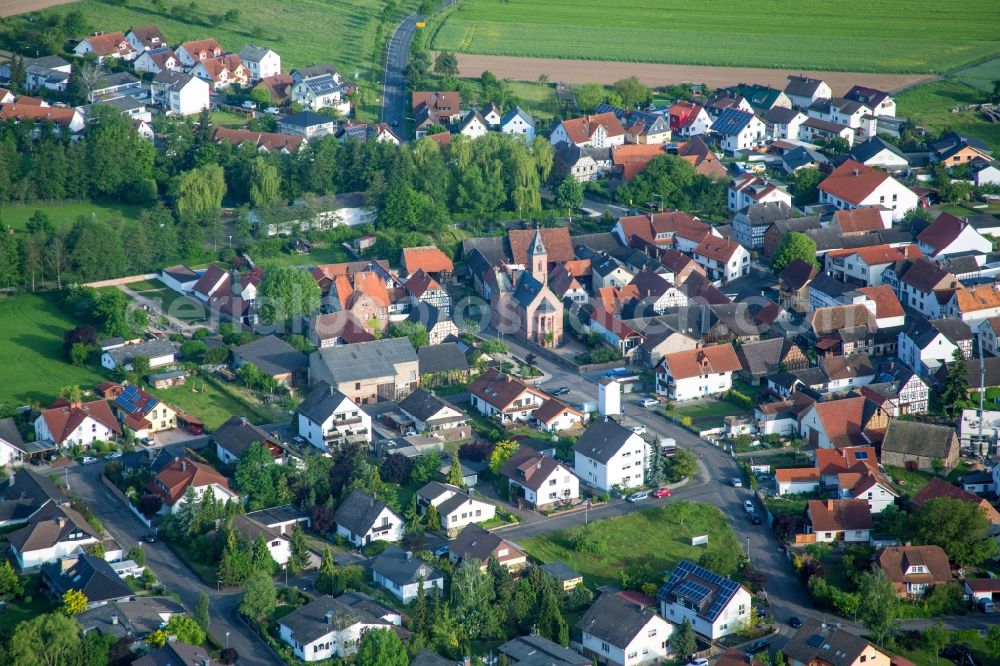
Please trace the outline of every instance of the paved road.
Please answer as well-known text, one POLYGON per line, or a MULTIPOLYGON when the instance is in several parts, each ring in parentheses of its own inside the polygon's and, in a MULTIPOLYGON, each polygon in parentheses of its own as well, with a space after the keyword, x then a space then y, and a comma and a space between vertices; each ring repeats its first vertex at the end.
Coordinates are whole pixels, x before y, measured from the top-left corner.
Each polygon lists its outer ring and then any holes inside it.
MULTIPOLYGON (((415 13, 405 17, 397 27, 389 41, 384 72, 381 121, 392 126, 400 138, 405 140, 405 116, 407 105, 405 71, 409 61, 411 43, 418 29, 415 25, 425 18, 415 13)), ((445 0, 438 8, 438 12, 452 4, 457 0, 445 0)))
MULTIPOLYGON (((141 544, 146 553, 147 564, 170 592, 178 593, 184 606, 193 610, 201 593, 208 593, 210 600, 211 632, 220 644, 234 647, 240 656, 240 664, 244 666, 269 666, 282 664, 272 654, 266 644, 247 629, 237 617, 237 610, 241 597, 241 591, 221 592, 203 585, 193 572, 162 542, 154 544, 141 544)), ((101 520, 105 528, 125 550, 139 543, 140 537, 149 531, 130 511, 117 500, 99 478, 104 464, 94 464, 87 466, 76 466, 69 469, 70 494, 78 496, 90 506, 101 520)))

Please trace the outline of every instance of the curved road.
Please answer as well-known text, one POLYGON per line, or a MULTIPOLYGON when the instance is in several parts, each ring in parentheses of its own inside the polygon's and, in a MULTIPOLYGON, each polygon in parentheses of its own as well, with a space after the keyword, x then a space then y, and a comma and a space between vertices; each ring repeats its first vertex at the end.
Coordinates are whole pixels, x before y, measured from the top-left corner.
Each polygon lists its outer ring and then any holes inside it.
MULTIPOLYGON (((390 124, 401 139, 405 140, 405 114, 407 106, 406 92, 405 69, 408 64, 411 45, 417 29, 416 24, 425 18, 415 13, 406 17, 397 27, 389 41, 384 69, 382 103, 381 122, 390 124)), ((435 11, 439 11, 455 3, 457 0, 444 0, 435 11)))

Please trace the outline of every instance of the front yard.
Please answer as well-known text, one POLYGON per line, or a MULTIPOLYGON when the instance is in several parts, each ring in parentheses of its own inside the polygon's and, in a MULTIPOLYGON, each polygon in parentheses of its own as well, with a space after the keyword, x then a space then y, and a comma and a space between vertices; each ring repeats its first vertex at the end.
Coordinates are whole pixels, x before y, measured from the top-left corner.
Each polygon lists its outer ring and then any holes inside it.
POLYGON ((697 561, 706 550, 706 546, 691 546, 691 537, 709 535, 708 549, 739 552, 740 545, 720 510, 713 505, 680 501, 653 509, 591 523, 586 526, 561 530, 543 536, 526 539, 520 542, 531 556, 543 562, 562 562, 582 573, 588 587, 620 582, 622 572, 637 569, 648 569, 654 581, 660 581, 665 570, 673 567, 682 559, 697 561))

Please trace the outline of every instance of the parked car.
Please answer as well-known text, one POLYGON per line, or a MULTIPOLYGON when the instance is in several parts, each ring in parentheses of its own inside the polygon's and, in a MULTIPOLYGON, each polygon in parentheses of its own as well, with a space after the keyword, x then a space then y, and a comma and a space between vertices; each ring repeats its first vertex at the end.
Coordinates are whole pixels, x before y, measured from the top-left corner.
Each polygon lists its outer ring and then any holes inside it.
POLYGON ((559 396, 567 394, 570 392, 570 388, 563 386, 557 387, 549 391, 550 395, 555 396, 559 396))
POLYGON ((762 525, 762 519, 755 514, 757 513, 751 513, 748 518, 751 525, 762 525))
POLYGON ((156 543, 158 539, 157 535, 154 533, 149 533, 142 536, 141 540, 146 543, 156 543))
POLYGON ((638 435, 644 435, 647 431, 644 425, 639 424, 639 425, 632 426, 631 431, 638 435))
POLYGON ((641 406, 645 408, 656 407, 660 402, 654 398, 646 398, 641 400, 641 406))
POLYGON ((434 550, 434 555, 438 557, 443 557, 448 554, 449 546, 447 545, 443 545, 434 550))
POLYGON ((754 513, 755 509, 754 505, 752 501, 748 499, 744 501, 744 507, 747 513, 754 513))
POLYGON ((801 628, 803 623, 801 619, 796 616, 791 616, 788 621, 789 626, 796 629, 801 628))
POLYGON ((742 487, 742 480, 738 477, 732 477, 731 479, 731 483, 733 487, 742 487))
POLYGON ((122 453, 119 451, 115 451, 113 452, 107 456, 107 460, 114 460, 118 459, 122 457, 122 453))
POLYGON ((746 655, 751 657, 756 654, 760 652, 764 651, 768 649, 770 645, 769 640, 765 639, 760 639, 749 646, 745 653, 746 655))
POLYGON ((247 100, 242 103, 242 107, 245 109, 252 110, 257 108, 257 104, 251 100, 247 100))
POLYGON ((649 495, 648 491, 640 491, 630 495, 626 497, 626 501, 630 503, 634 503, 642 501, 648 499, 649 495))
POLYGON ((31 457, 30 462, 31 466, 39 466, 42 464, 42 460, 40 458, 36 457, 31 457))
POLYGON ((279 115, 280 113, 279 109, 276 107, 272 106, 267 108, 264 112, 271 115, 279 115))
POLYGON ((671 493, 670 489, 666 487, 662 487, 657 489, 652 493, 653 497, 658 498, 670 497, 671 493))
POLYGON ((81 464, 86 465, 92 464, 98 462, 98 460, 96 457, 88 456, 83 456, 81 459, 81 464))
POLYGON ((707 658, 697 658, 684 665, 687 666, 707 666, 709 662, 707 658))

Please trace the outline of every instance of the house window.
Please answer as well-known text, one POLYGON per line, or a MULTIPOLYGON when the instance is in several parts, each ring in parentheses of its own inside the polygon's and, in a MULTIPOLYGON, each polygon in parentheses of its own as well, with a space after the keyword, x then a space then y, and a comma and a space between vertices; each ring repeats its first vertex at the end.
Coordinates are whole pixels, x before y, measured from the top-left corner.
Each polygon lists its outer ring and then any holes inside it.
POLYGON ((610 647, 608 643, 602 641, 601 646, 602 651, 606 652, 610 652, 610 647))
POLYGON ((652 637, 656 636, 657 632, 658 631, 654 628, 648 631, 648 637, 652 637))

